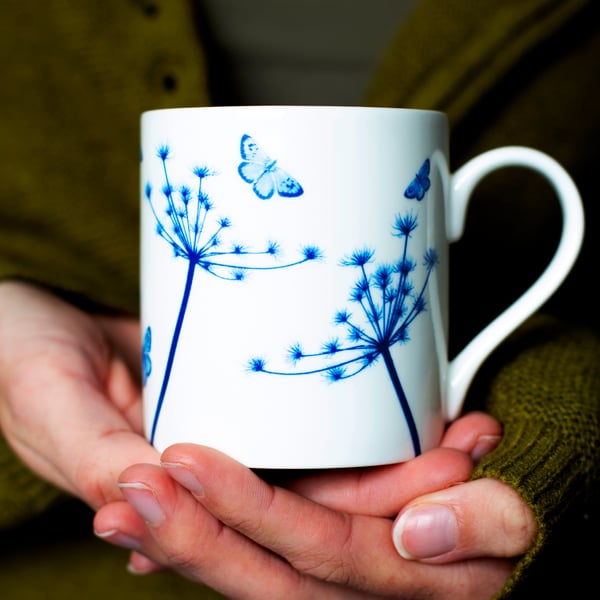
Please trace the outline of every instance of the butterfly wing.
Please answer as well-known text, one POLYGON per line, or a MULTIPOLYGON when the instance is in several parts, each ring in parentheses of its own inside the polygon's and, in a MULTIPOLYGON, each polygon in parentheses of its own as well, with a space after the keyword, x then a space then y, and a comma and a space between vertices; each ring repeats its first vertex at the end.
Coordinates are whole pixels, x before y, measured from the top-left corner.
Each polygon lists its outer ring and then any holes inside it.
POLYGON ((263 152, 257 142, 249 134, 244 134, 241 139, 240 144, 240 154, 243 160, 238 167, 238 172, 244 181, 253 185, 253 189, 257 196, 262 199, 267 199, 273 196, 275 187, 274 186, 273 178, 269 169, 269 165, 273 162, 267 154, 263 152))
POLYGON ((152 371, 152 362, 150 357, 150 353, 152 344, 152 337, 151 328, 147 327, 144 337, 142 353, 142 363, 143 373, 142 373, 144 383, 148 378, 152 371))
POLYGON ((270 158, 260 147, 254 138, 247 134, 244 134, 241 139, 240 144, 240 153, 243 160, 263 164, 267 164, 271 162, 270 158))
POLYGON ((143 350, 146 354, 147 353, 151 351, 152 341, 152 333, 151 328, 149 325, 146 329, 144 337, 143 346, 143 350))
POLYGON ((419 201, 423 199, 424 195, 424 191, 423 191, 422 187, 417 178, 415 178, 407 187, 404 192, 404 196, 409 199, 415 199, 419 201))
POLYGON ((430 187, 431 183, 429 176, 430 170, 430 163, 429 159, 426 159, 413 179, 405 190, 404 194, 406 198, 421 201, 430 187))
POLYGON ((248 183, 253 183, 259 179, 265 172, 265 168, 264 164, 253 162, 244 162, 246 161, 240 163, 238 167, 238 172, 244 181, 248 183))
POLYGON ((423 188, 424 193, 428 191, 431 185, 431 182, 429 177, 430 173, 430 160, 426 159, 420 169, 417 175, 421 184, 422 190, 423 188))
POLYGON ((152 362, 150 357, 148 354, 144 354, 143 357, 143 379, 144 383, 145 383, 151 374, 152 370, 152 362))
POLYGON ((265 200, 270 198, 273 196, 275 189, 274 178, 272 172, 268 170, 263 169, 262 174, 255 180, 253 185, 253 189, 256 195, 261 199, 265 200))
POLYGON ((285 171, 277 166, 273 171, 273 175, 275 182, 275 186, 279 195, 283 197, 291 197, 289 198, 297 197, 303 194, 303 189, 299 182, 292 177, 285 171))

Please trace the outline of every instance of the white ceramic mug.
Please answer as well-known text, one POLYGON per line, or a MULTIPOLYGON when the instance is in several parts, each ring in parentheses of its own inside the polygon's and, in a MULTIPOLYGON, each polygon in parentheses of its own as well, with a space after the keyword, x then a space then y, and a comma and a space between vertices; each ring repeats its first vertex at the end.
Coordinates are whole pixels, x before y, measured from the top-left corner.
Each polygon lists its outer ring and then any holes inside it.
POLYGON ((145 422, 148 437, 159 450, 179 441, 213 446, 253 468, 326 468, 377 465, 407 460, 439 443, 446 423, 458 416, 468 387, 480 364, 499 343, 551 296, 571 269, 582 243, 584 224, 579 192, 563 168, 547 155, 525 147, 503 147, 478 156, 451 175, 448 169, 448 121, 443 113, 388 108, 261 106, 165 109, 142 114, 141 311, 145 422), (448 245, 460 237, 472 188, 490 171, 511 165, 525 166, 538 172, 553 184, 562 209, 563 231, 555 256, 537 281, 512 305, 484 329, 450 362, 447 356, 448 306, 448 245))

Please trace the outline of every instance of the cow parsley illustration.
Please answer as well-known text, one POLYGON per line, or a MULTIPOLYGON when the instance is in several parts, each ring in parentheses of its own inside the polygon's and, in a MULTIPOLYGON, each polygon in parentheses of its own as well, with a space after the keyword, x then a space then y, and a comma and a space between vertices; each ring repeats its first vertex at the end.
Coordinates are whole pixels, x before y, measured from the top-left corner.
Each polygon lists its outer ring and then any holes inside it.
MULTIPOLYGON (((413 415, 390 350, 394 345, 410 343, 409 329, 419 315, 428 309, 425 294, 431 274, 439 261, 436 251, 432 248, 426 249, 421 264, 425 271, 419 288, 415 289, 414 276, 419 264, 408 253, 411 234, 418 228, 418 217, 412 212, 396 215, 391 234, 403 240, 401 254, 395 263, 375 263, 375 250, 368 248, 357 249, 340 261, 340 267, 357 269, 358 275, 347 300, 356 308, 355 312, 345 309, 335 312, 334 325, 343 330, 346 335, 326 340, 318 350, 307 351, 300 342, 293 343, 287 350, 287 357, 294 367, 290 370, 280 370, 270 369, 265 358, 253 357, 248 362, 248 370, 257 373, 294 376, 322 374, 328 382, 339 382, 356 376, 382 359, 402 410, 409 430, 415 456, 421 454, 421 444, 413 415)), ((428 188, 423 190, 424 197, 428 188)))
MULTIPOLYGON (((254 250, 238 243, 224 244, 227 233, 234 225, 228 217, 214 217, 215 204, 204 188, 206 179, 217 174, 206 166, 196 166, 191 170, 195 186, 180 185, 176 187, 170 179, 167 164, 172 152, 168 145, 158 147, 156 155, 161 162, 164 181, 160 193, 165 202, 164 210, 158 210, 155 204, 155 194, 151 182, 146 183, 144 193, 156 221, 156 233, 170 245, 176 258, 181 258, 189 262, 180 306, 175 325, 150 435, 150 443, 154 441, 156 430, 168 387, 169 381, 197 267, 203 272, 223 280, 242 282, 250 271, 270 271, 295 266, 321 258, 321 250, 315 246, 304 246, 296 260, 284 264, 275 262, 280 252, 279 244, 275 241, 268 240, 262 249, 254 250)), ((144 379, 150 375, 149 363, 150 337, 149 327, 144 341, 145 365, 144 379)))

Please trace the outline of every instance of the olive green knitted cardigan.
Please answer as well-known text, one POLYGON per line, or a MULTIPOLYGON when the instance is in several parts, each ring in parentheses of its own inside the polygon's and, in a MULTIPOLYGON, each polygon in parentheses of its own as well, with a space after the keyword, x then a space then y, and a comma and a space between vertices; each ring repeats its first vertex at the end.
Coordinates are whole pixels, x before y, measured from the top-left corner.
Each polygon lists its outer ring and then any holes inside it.
MULTIPOLYGON (((584 198, 588 234, 578 266, 545 309, 492 355, 473 384, 468 401, 469 408, 484 408, 498 417, 506 430, 500 447, 479 464, 474 477, 497 477, 516 487, 537 514, 541 530, 534 548, 520 559, 501 596, 520 598, 584 594, 593 581, 593 553, 575 546, 585 534, 597 540, 600 463, 600 348, 596 304, 591 289, 598 226, 594 177, 598 132, 598 20, 592 16, 592 0, 423 0, 395 38, 365 98, 365 104, 439 109, 448 113, 452 129, 452 163, 454 168, 476 153, 503 144, 525 144, 544 150, 562 162, 575 178, 584 198)), ((138 124, 141 111, 152 108, 210 104, 210 76, 219 69, 203 51, 192 2, 179 0, 165 2, 108 0, 101 2, 2 0, 0 50, 4 58, 0 99, 0 278, 18 277, 47 286, 87 308, 136 314, 138 307, 138 124)), ((219 596, 169 573, 137 579, 125 572, 126 553, 92 538, 90 511, 37 478, 13 454, 0 437, 0 589, 5 598, 207 598, 219 596)), ((452 247, 451 351, 456 352, 485 324, 530 284, 556 248, 560 216, 550 187, 536 176, 516 171, 491 175, 478 189, 470 209, 464 238, 452 247)))

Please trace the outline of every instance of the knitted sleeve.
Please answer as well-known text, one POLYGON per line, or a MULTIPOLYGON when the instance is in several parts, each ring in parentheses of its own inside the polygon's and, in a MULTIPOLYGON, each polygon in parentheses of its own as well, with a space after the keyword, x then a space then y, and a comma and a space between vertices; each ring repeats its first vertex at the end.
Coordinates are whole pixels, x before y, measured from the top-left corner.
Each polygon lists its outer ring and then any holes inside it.
MULTIPOLYGON (((571 544, 577 543, 583 529, 590 536, 594 527, 597 532, 600 519, 598 514, 600 470, 600 339, 586 330, 568 326, 553 319, 540 316, 532 320, 516 334, 491 359, 486 369, 498 369, 488 389, 474 388, 472 395, 487 393, 486 409, 503 423, 504 435, 500 446, 477 466, 473 477, 495 477, 515 487, 535 512, 540 526, 536 544, 519 562, 501 597, 511 597, 510 593, 518 591, 520 597, 527 597, 525 590, 540 592, 540 580, 556 592, 564 583, 564 578, 554 581, 548 564, 552 559, 563 571, 570 559, 564 536, 575 537, 571 544)), ((577 570, 581 569, 585 557, 575 551, 577 570)), ((570 580, 569 589, 576 589, 570 580)))
MULTIPOLYGON (((19 278, 45 285, 85 305, 133 313, 138 310, 139 114, 149 108, 207 104, 203 57, 187 0, 173 0, 161 4, 109 0, 99 3, 51 0, 39 3, 4 0, 0 4, 0 22, 5 26, 0 37, 0 55, 11 58, 3 65, 0 98, 0 129, 3 141, 0 147, 0 278, 19 278)), ((37 478, 15 456, 0 435, 0 527, 12 525, 44 510, 60 493, 37 478)))
POLYGON ((139 121, 143 109, 207 104, 207 97, 203 58, 188 1, 184 0, 156 3, 108 1, 99 3, 83 3, 72 0, 34 3, 6 0, 1 3, 0 20, 8 25, 0 38, 0 54, 11 59, 3 66, 0 100, 0 128, 3 140, 0 150, 0 278, 19 277, 68 293, 75 298, 101 306, 133 313, 138 310, 139 216, 139 121))

